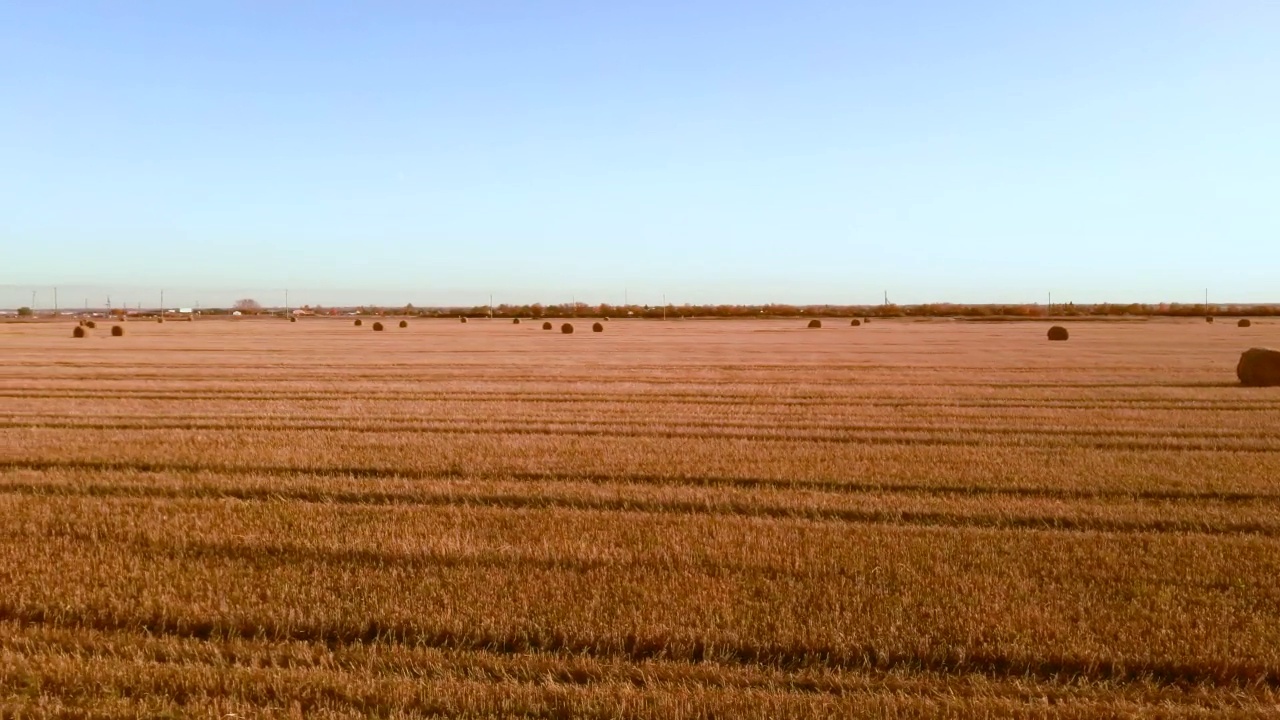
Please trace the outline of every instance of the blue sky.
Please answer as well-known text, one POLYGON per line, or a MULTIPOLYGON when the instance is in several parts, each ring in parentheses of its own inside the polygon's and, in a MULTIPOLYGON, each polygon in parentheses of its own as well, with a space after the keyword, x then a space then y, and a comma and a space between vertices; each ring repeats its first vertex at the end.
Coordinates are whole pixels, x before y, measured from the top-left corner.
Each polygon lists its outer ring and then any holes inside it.
POLYGON ((51 288, 150 303, 163 286, 170 304, 224 304, 244 294, 313 303, 476 304, 495 302, 634 301, 850 303, 952 301, 970 302, 1079 301, 1198 301, 1206 286, 1219 301, 1280 302, 1280 4, 1271 0, 1077 0, 1073 2, 512 2, 50 2, 0 2, 0 306, 52 302, 51 288))

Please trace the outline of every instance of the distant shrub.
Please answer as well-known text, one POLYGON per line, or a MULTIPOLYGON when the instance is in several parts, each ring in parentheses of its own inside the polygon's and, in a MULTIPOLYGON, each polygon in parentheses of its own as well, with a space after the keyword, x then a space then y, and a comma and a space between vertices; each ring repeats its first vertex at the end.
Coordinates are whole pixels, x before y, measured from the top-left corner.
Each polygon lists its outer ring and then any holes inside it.
POLYGON ((852 319, 850 325, 855 327, 859 326, 863 323, 859 320, 855 318, 856 319, 852 319))
POLYGON ((602 323, 597 322, 593 324, 592 329, 593 332, 599 333, 604 331, 604 327, 602 323))
POLYGON ((372 325, 372 330, 378 332, 383 331, 383 326, 381 322, 374 322, 372 325))
POLYGON ((86 332, 83 326, 78 326, 74 327, 73 334, 73 338, 82 338, 86 336, 86 332))
POLYGON ((1049 330, 1047 336, 1050 341, 1065 341, 1069 339, 1069 334, 1067 329, 1061 326, 1052 326, 1049 330))
POLYGON ((561 327, 561 332, 564 334, 571 334, 574 332, 574 328, 572 324, 568 323, 564 323, 561 327))
POLYGON ((123 336, 124 332, 124 329, 122 325, 113 325, 111 331, 111 335, 116 337, 123 336))
POLYGON ((1242 328, 1246 328, 1251 326, 1251 322, 1248 318, 1243 318, 1238 321, 1237 325, 1242 328))
POLYGON ((363 323, 361 319, 358 318, 354 320, 354 326, 358 327, 363 325, 363 323))
POLYGON ((815 329, 823 327, 821 321, 817 319, 812 319, 808 324, 808 328, 815 329))
POLYGON ((542 329, 545 330, 552 330, 553 326, 551 322, 547 321, 542 324, 542 329))
POLYGON ((399 327, 402 328, 407 328, 408 324, 407 320, 401 320, 399 323, 399 327))

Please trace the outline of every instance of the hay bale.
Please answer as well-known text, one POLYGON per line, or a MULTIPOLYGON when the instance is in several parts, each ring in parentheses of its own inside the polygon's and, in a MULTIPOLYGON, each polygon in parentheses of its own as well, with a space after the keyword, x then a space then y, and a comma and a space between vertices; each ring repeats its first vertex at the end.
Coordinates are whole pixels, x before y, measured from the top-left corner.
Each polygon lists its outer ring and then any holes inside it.
POLYGON ((157 323, 162 323, 164 322, 164 318, 162 317, 157 317, 157 323))
POLYGON ((512 323, 517 325, 521 323, 521 322, 520 318, 516 317, 518 318, 513 318, 512 323))
POLYGON ((73 334, 73 338, 83 338, 86 336, 86 332, 83 326, 78 326, 74 327, 73 334))
POLYGON ((122 325, 114 325, 111 330, 111 335, 116 337, 123 336, 124 332, 124 329, 122 325))
POLYGON ((808 324, 808 328, 813 329, 817 329, 822 327, 821 321, 817 319, 812 319, 808 324))
POLYGON ((574 331, 573 325, 569 323, 564 323, 561 327, 561 332, 564 334, 572 334, 574 331))
POLYGON ((864 324, 868 324, 871 322, 870 318, 864 318, 863 320, 864 324))
POLYGON ((468 321, 466 317, 465 316, 461 316, 463 317, 460 317, 460 322, 464 324, 466 324, 468 321))
POLYGON ((89 328, 90 329, 96 329, 96 322, 92 320, 88 320, 90 321, 86 321, 85 326, 89 328))
POLYGON ((1211 316, 1207 316, 1205 319, 1206 323, 1213 323, 1215 319, 1211 316))
POLYGON ((1055 325, 1050 328, 1047 335, 1050 341, 1065 341, 1069 339, 1069 333, 1065 327, 1055 325))
POLYGON ((399 323, 399 327, 402 328, 407 328, 408 324, 407 320, 402 319, 399 323))
POLYGON ((373 331, 378 332, 383 331, 383 326, 381 322, 374 322, 372 326, 373 331))
POLYGON ((552 330, 553 326, 551 322, 547 321, 542 324, 542 329, 545 330, 552 330))
POLYGON ((292 324, 292 322, 297 322, 297 318, 293 316, 290 316, 289 320, 292 324))
POLYGON ((856 319, 852 319, 850 325, 854 327, 856 327, 861 326, 862 322, 859 320, 855 318, 856 319))
POLYGON ((355 319, 353 324, 358 327, 363 325, 363 323, 361 319, 357 318, 358 319, 355 319))
POLYGON ((605 316, 601 319, 604 321, 610 321, 610 318, 607 316, 605 316))
POLYGON ((1265 348, 1252 348, 1242 353, 1237 366, 1237 376, 1243 385, 1255 387, 1263 387, 1280 386, 1280 350, 1265 348))
POLYGON ((604 331, 604 327, 602 323, 597 322, 593 324, 592 329, 593 332, 600 333, 604 331))
POLYGON ((1238 321, 1237 325, 1242 328, 1246 328, 1251 326, 1251 322, 1248 318, 1243 318, 1238 321))

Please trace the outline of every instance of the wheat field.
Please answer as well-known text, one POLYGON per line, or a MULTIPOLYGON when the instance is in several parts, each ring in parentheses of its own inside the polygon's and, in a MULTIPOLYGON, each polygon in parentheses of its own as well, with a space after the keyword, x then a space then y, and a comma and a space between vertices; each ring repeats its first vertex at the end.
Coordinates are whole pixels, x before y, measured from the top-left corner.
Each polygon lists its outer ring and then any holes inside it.
POLYGON ((598 334, 580 317, 571 336, 532 322, 423 320, 375 333, 346 319, 127 323, 124 337, 110 337, 106 323, 75 340, 67 323, 0 324, 0 716, 123 717, 744 717, 1254 717, 1280 714, 1280 389, 1240 388, 1233 374, 1241 350, 1280 343, 1280 324, 1230 325, 1187 320, 1072 323, 1069 343, 1046 342, 1047 322, 876 321, 858 328, 838 319, 808 330, 804 320, 612 321, 598 334))

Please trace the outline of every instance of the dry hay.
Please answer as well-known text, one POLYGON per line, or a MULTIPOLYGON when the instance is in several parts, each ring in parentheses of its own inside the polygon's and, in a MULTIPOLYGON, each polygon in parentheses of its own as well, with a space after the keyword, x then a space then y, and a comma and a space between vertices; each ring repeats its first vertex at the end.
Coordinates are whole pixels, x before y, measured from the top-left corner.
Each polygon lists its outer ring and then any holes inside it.
POLYGON ((571 334, 574 332, 574 328, 572 324, 568 323, 564 323, 561 327, 561 332, 564 334, 571 334))
POLYGON ((607 316, 605 316, 601 319, 604 321, 610 321, 610 318, 607 316))
POLYGON ((854 327, 861 326, 862 322, 856 318, 851 320, 850 325, 854 327))
POLYGON ((1211 316, 1209 316, 1205 318, 1206 323, 1213 323, 1215 319, 1211 316))
POLYGON ((1238 327, 1245 328, 1250 327, 1252 323, 1249 319, 1245 318, 1241 318, 1237 323, 1238 327))
POLYGON ((124 332, 124 329, 122 325, 114 325, 111 330, 111 335, 116 337, 123 336, 124 332))
POLYGON ((1050 341, 1065 341, 1069 339, 1069 333, 1065 327, 1055 325, 1050 328, 1047 335, 1050 341))
POLYGON ((460 318, 460 322, 464 324, 468 322, 467 317, 463 316, 461 317, 460 318))
POLYGON ((83 326, 76 326, 73 331, 73 338, 82 338, 86 336, 86 332, 83 326))
POLYGON ((521 322, 520 318, 516 317, 518 318, 513 318, 512 323, 513 324, 520 324, 521 322))
POLYGON ((604 331, 604 327, 602 323, 597 322, 593 324, 592 329, 593 332, 600 333, 604 331))
POLYGON ((96 322, 92 320, 89 320, 85 322, 85 326, 89 328, 90 329, 95 329, 96 327, 96 322))
POLYGON ((289 319, 290 322, 297 322, 297 318, 293 316, 292 315, 289 319))
POLYGON ((808 324, 808 328, 817 329, 822 327, 821 321, 817 319, 812 319, 808 324))
POLYGON ((1247 386, 1260 387, 1280 386, 1280 350, 1265 348, 1252 348, 1242 353, 1237 366, 1237 376, 1242 384, 1247 386))
POLYGON ((542 329, 545 330, 552 330, 553 326, 551 322, 547 321, 542 324, 542 329))
POLYGON ((407 328, 408 324, 407 320, 402 319, 399 323, 399 327, 402 328, 407 328))
POLYGON ((381 322, 374 322, 372 326, 373 331, 383 331, 383 326, 381 322))
POLYGON ((162 317, 157 317, 156 321, 158 322, 156 323, 162 323, 164 322, 164 318, 162 317))
POLYGON ((362 320, 357 318, 358 319, 355 319, 353 324, 358 327, 363 325, 363 324, 362 320))

